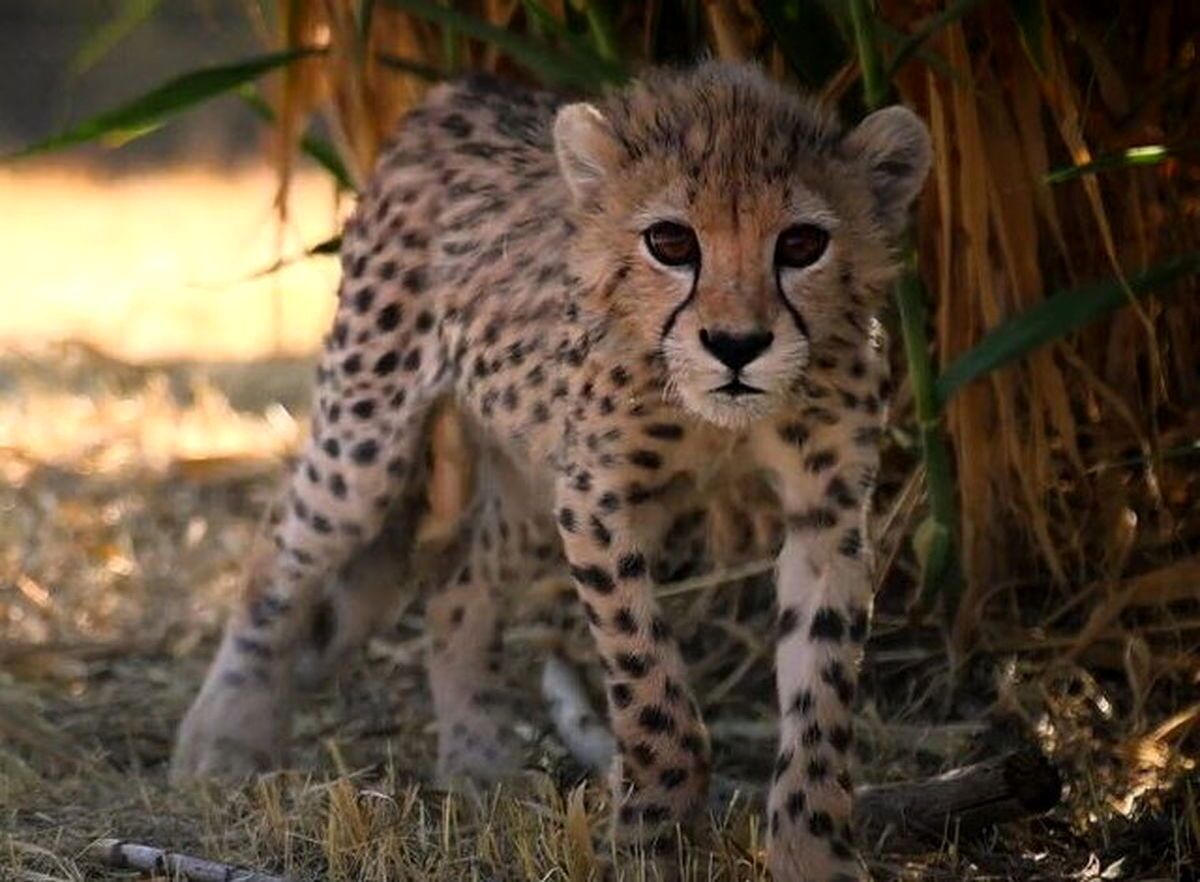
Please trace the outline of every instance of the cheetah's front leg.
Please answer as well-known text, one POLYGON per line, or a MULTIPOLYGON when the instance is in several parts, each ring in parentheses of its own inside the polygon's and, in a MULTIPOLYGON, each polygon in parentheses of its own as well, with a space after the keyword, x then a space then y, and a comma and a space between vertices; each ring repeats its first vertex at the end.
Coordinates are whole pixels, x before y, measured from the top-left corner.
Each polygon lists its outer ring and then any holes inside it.
POLYGON ((654 841, 677 826, 690 829, 706 806, 710 763, 709 739, 688 686, 681 652, 656 602, 647 560, 655 549, 647 547, 648 537, 657 533, 645 524, 653 504, 643 499, 637 483, 618 469, 594 472, 580 463, 561 479, 557 495, 557 518, 570 570, 597 646, 605 674, 610 721, 618 748, 611 772, 617 836, 626 841, 654 841))
POLYGON ((776 654, 777 688, 781 722, 780 747, 769 797, 769 864, 778 881, 857 882, 867 875, 854 849, 851 825, 852 789, 849 766, 857 672, 868 625, 872 596, 864 559, 864 512, 878 456, 873 446, 852 443, 857 428, 847 423, 805 429, 795 423, 780 424, 764 435, 765 458, 776 471, 788 530, 777 564, 778 629, 776 654))

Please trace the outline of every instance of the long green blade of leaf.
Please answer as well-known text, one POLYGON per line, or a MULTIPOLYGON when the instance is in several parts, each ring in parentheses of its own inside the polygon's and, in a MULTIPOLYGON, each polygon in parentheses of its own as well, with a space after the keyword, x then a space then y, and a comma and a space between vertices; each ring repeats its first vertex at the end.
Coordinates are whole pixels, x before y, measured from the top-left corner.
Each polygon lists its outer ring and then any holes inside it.
MULTIPOLYGON (((339 188, 351 192, 356 191, 355 183, 334 147, 329 142, 306 133, 301 139, 298 146, 301 151, 323 168, 334 178, 339 188)), ((239 96, 244 102, 260 119, 269 124, 273 124, 277 118, 271 107, 249 85, 238 89, 239 96)))
POLYGON ((853 28, 856 49, 858 56, 864 99, 868 109, 873 110, 883 106, 890 91, 890 85, 885 76, 879 47, 875 40, 875 15, 869 0, 850 0, 848 8, 853 28))
POLYGON ((847 48, 837 24, 824 5, 816 0, 794 0, 782 4, 773 0, 759 0, 755 5, 788 64, 803 84, 811 88, 818 88, 832 77, 846 60, 847 48))
POLYGON ((161 0, 124 0, 114 16, 99 27, 87 38, 76 54, 70 65, 71 74, 78 75, 84 73, 109 54, 113 49, 153 15, 161 5, 161 0))
POLYGON ((469 37, 494 45, 518 64, 527 69, 545 82, 594 90, 613 80, 611 68, 592 58, 583 59, 567 57, 547 46, 534 42, 520 34, 496 27, 481 19, 426 0, 382 0, 389 6, 455 30, 469 37))
POLYGON ((258 270, 239 280, 243 282, 251 281, 272 275, 313 257, 328 256, 335 256, 339 254, 342 240, 340 234, 326 239, 308 248, 300 255, 284 259, 280 259, 265 268, 258 270))
POLYGON ((171 118, 203 102, 232 91, 270 71, 319 52, 319 50, 302 49, 275 53, 231 64, 207 68, 182 75, 125 104, 87 119, 65 132, 36 143, 4 158, 13 160, 102 139, 123 143, 155 129, 171 118))
POLYGON ((1097 157, 1093 161, 1077 166, 1068 166, 1050 171, 1044 179, 1047 183, 1056 184, 1099 172, 1155 165, 1159 164, 1174 156, 1200 148, 1200 141, 1171 146, 1161 145, 1144 145, 1097 157))
POLYGON ((976 346, 953 362, 936 381, 936 393, 942 406, 967 383, 1024 356, 1031 351, 1080 329, 1105 314, 1129 302, 1130 293, 1141 296, 1189 275, 1200 273, 1200 252, 1192 252, 1166 260, 1128 280, 1128 289, 1120 280, 1110 279, 1053 295, 1040 304, 1010 319, 986 335, 976 346))
POLYGON ((939 13, 929 19, 898 46, 888 65, 887 75, 889 79, 893 78, 898 70, 922 47, 925 42, 942 29, 964 17, 985 0, 955 0, 939 13))
POLYGON ((591 41, 597 55, 609 62, 617 62, 620 57, 616 32, 609 12, 600 0, 587 0, 584 11, 588 24, 591 41))
POLYGON ((609 82, 619 82, 628 78, 628 74, 618 58, 604 58, 590 41, 573 32, 549 12, 539 0, 523 0, 523 5, 530 23, 535 32, 553 36, 568 48, 570 57, 582 59, 591 65, 604 69, 609 82))
POLYGON ((1009 5, 1021 35, 1021 40, 1026 52, 1039 72, 1045 75, 1048 69, 1047 39, 1048 27, 1048 18, 1043 0, 1010 0, 1009 5))
POLYGON ((410 74, 433 83, 445 79, 446 73, 437 68, 385 52, 378 52, 373 56, 375 61, 387 68, 403 73, 410 74))

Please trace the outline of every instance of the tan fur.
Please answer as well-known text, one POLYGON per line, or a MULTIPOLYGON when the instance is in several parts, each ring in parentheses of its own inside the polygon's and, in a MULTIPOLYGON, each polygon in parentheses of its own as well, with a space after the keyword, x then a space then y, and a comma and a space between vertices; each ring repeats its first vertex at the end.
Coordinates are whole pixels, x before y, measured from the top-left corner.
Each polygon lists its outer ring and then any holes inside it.
MULTIPOLYGON (((362 556, 393 559, 399 579, 441 574, 426 609, 432 640, 428 671, 439 723, 439 773, 492 778, 519 760, 500 706, 499 589, 567 573, 573 580, 605 671, 616 757, 611 772, 619 835, 651 840, 704 817, 710 758, 709 741, 676 643, 654 597, 654 574, 705 552, 691 543, 707 530, 722 557, 753 545, 778 548, 780 752, 768 807, 771 869, 778 880, 863 879, 850 828, 849 754, 854 683, 871 604, 863 519, 874 476, 887 373, 874 316, 894 271, 890 245, 929 166, 928 136, 910 113, 892 108, 848 135, 835 120, 746 67, 707 65, 687 72, 653 72, 593 107, 477 81, 435 89, 388 148, 345 234, 339 308, 321 365, 311 440, 288 490, 264 592, 236 610, 207 682, 182 727, 174 770, 180 775, 282 762, 304 626, 321 597, 359 624, 384 601, 356 599, 355 579, 327 580, 362 556), (423 498, 436 513, 466 511, 444 567, 415 567, 412 537, 423 498), (666 222, 690 228, 698 251, 672 267, 654 256, 646 231, 666 222), (799 225, 820 230, 828 245, 800 267, 777 258, 784 232, 799 225), (430 430, 458 467, 424 466, 430 430), (470 504, 457 472, 471 449, 470 504), (463 424, 433 416, 449 400, 463 424)), ((357 623, 332 639, 341 648, 362 636, 357 623)))

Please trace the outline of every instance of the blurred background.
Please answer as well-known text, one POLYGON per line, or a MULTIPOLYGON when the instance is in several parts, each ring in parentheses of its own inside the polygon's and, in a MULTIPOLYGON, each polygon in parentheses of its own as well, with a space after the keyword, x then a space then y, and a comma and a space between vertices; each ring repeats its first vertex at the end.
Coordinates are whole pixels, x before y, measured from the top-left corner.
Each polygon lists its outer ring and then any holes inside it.
MULTIPOLYGON (((529 834, 528 872, 582 875, 564 804, 549 786, 547 815, 505 814, 503 847, 475 830, 452 847, 437 838, 449 821, 426 821, 431 840, 378 843, 397 815, 354 802, 362 773, 414 812, 430 795, 395 795, 432 768, 428 705, 421 679, 419 615, 371 646, 370 663, 301 720, 302 761, 325 777, 223 794, 159 794, 173 727, 201 675, 254 533, 305 426, 312 360, 334 306, 337 231, 386 136, 433 81, 472 69, 585 95, 618 84, 647 63, 683 63, 705 56, 754 61, 854 118, 901 99, 928 121, 937 153, 888 323, 898 381, 877 509, 879 613, 866 668, 863 759, 868 780, 911 779, 1031 742, 1060 765, 1068 784, 1060 810, 979 845, 943 841, 915 858, 879 857, 880 878, 1197 878, 1200 608, 1200 6, 1188 0, 919 0, 91 0, 5 0, 0 14, 0 508, 0 868, 27 879, 100 878, 80 851, 109 831, 313 877, 370 879, 508 866, 529 834)), ((768 590, 731 586, 719 573, 668 592, 715 727, 719 763, 758 778, 772 753, 768 590)), ((717 875, 756 873, 753 813, 729 821, 737 858, 717 875)), ((531 732, 531 750, 554 781, 566 777, 543 733, 531 732)), ((529 665, 538 640, 518 631, 512 655, 529 665)))

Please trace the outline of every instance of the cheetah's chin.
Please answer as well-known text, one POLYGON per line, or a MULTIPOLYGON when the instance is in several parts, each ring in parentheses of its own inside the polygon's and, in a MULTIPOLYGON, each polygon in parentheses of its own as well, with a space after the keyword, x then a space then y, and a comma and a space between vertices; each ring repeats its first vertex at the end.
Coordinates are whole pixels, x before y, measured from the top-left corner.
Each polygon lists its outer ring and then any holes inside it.
POLYGON ((696 416, 723 429, 734 430, 743 430, 757 422, 770 416, 778 409, 777 397, 754 387, 745 387, 746 391, 727 391, 723 389, 708 391, 681 391, 679 396, 680 402, 685 408, 696 416))

